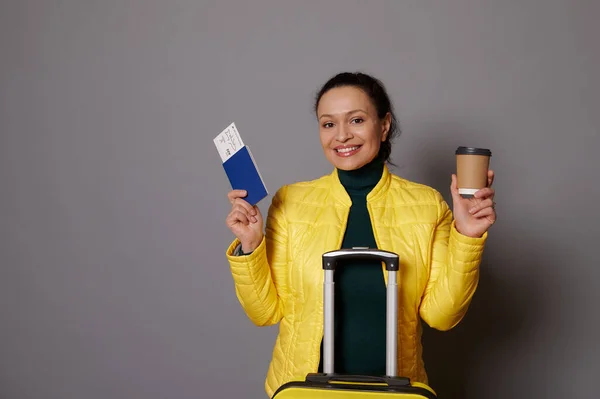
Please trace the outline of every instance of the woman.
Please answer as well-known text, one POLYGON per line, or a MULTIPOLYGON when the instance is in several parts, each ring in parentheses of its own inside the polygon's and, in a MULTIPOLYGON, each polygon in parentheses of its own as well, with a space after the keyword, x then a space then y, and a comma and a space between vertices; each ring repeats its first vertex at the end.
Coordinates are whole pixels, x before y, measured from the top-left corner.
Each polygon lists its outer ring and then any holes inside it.
MULTIPOLYGON (((467 310, 478 283, 480 262, 489 228, 495 221, 493 171, 489 171, 488 188, 481 189, 471 200, 458 195, 455 175, 451 175, 453 214, 441 195, 434 189, 391 174, 386 164, 391 152, 391 140, 397 133, 396 119, 385 88, 377 79, 361 73, 342 73, 330 79, 319 92, 315 105, 323 152, 334 168, 332 173, 315 180, 287 185, 277 191, 269 208, 264 232, 261 211, 244 201, 245 191, 235 190, 227 194, 233 208, 225 221, 236 237, 227 251, 237 297, 249 318, 259 327, 281 323, 265 383, 269 398, 284 383, 321 370, 323 323, 322 303, 323 275, 321 254, 331 250, 356 246, 364 246, 392 251, 400 255, 398 342, 398 374, 428 384, 422 358, 421 335, 421 319, 437 330, 449 330, 460 322, 467 310)), ((353 262, 344 265, 336 271, 335 372, 377 375, 385 375, 385 276, 381 263, 353 262)))

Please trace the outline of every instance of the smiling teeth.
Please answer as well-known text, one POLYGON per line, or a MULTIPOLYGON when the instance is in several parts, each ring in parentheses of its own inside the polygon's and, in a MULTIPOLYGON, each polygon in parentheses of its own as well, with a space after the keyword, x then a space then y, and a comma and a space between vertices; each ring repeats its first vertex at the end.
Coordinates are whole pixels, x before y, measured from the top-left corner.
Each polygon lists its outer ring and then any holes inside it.
POLYGON ((341 149, 337 149, 338 152, 345 153, 356 150, 357 148, 358 150, 358 146, 353 147, 345 148, 341 149))

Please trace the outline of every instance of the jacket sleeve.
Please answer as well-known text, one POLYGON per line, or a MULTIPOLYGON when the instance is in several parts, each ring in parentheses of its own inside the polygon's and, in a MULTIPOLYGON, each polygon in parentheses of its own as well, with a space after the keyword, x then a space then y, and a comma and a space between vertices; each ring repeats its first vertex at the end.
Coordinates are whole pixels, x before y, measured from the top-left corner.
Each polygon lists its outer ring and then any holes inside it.
POLYGON ((431 265, 429 278, 420 307, 420 316, 430 327, 444 331, 452 329, 462 320, 467 311, 477 287, 479 279, 479 268, 487 235, 487 231, 481 238, 474 238, 462 235, 456 230, 451 210, 439 193, 437 193, 438 207, 438 220, 433 232, 430 250, 431 265))
POLYGON ((250 255, 235 255, 235 249, 240 242, 237 238, 231 243, 226 253, 233 279, 236 295, 243 309, 251 321, 258 326, 266 326, 273 325, 279 322, 283 315, 283 299, 286 295, 288 288, 286 280, 287 272, 287 226, 283 206, 285 186, 276 193, 270 206, 266 220, 265 236, 259 246, 250 255))

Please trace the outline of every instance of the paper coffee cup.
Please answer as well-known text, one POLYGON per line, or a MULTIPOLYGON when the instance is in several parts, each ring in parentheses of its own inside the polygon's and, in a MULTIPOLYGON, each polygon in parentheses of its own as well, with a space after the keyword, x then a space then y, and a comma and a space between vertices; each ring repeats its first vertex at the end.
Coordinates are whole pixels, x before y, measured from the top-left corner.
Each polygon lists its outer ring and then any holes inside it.
POLYGON ((488 171, 491 154, 489 149, 470 147, 464 147, 462 146, 457 148, 456 152, 457 174, 457 182, 459 194, 464 198, 472 198, 475 192, 483 188, 487 187, 488 179, 488 171))

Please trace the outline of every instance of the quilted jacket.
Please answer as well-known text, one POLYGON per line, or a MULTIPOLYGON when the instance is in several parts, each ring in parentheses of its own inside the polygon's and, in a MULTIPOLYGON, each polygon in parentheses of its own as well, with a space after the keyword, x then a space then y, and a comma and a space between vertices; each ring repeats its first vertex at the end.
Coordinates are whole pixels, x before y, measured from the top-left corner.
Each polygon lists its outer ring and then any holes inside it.
MULTIPOLYGON (((304 378, 307 373, 317 371, 320 359, 320 346, 323 334, 323 286, 322 253, 341 248, 351 202, 335 171, 330 174, 311 181, 285 185, 277 191, 268 210, 265 235, 260 245, 249 255, 236 256, 235 249, 240 244, 236 238, 226 251, 238 300, 251 321, 258 326, 280 325, 264 386, 269 397, 285 382, 304 378)), ((399 306, 398 329, 398 373, 417 382, 428 383, 422 355, 421 336, 421 319, 431 327, 440 330, 449 330, 458 324, 465 314, 478 284, 479 268, 487 233, 480 238, 464 237, 455 229, 451 211, 441 195, 433 188, 406 180, 391 173, 385 166, 380 180, 367 197, 367 205, 378 248, 397 253, 401 260, 398 274, 399 306)), ((382 264, 386 284, 387 276, 382 264)))

